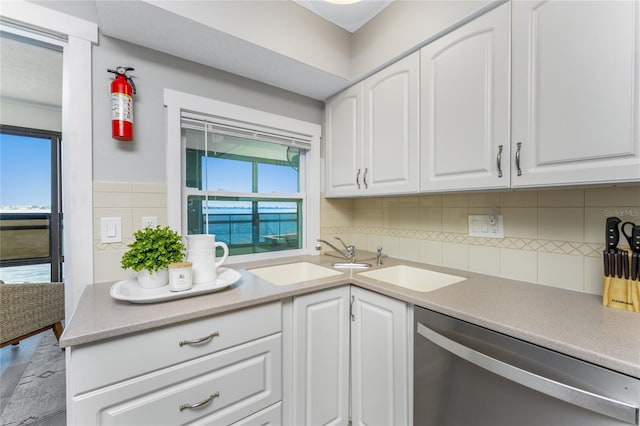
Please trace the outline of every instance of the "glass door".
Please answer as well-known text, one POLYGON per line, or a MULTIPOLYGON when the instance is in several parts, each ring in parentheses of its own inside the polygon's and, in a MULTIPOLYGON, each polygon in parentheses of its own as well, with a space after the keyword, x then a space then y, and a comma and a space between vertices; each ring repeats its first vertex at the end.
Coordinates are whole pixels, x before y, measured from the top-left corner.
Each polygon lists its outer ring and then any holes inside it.
POLYGON ((0 131, 0 279, 9 283, 18 283, 62 281, 61 225, 62 217, 60 190, 60 133, 15 127, 2 125, 0 131))

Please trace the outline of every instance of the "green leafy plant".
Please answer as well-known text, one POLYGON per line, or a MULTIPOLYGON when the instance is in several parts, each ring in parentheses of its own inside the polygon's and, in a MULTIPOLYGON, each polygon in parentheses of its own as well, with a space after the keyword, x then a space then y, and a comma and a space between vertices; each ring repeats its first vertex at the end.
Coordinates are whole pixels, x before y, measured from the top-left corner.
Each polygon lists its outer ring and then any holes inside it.
POLYGON ((125 269, 132 269, 136 272, 146 268, 149 272, 156 272, 160 269, 166 268, 169 264, 183 261, 184 255, 185 247, 180 236, 174 231, 167 227, 156 226, 155 228, 147 227, 134 233, 135 241, 127 246, 130 248, 123 256, 121 260, 121 266, 125 269))

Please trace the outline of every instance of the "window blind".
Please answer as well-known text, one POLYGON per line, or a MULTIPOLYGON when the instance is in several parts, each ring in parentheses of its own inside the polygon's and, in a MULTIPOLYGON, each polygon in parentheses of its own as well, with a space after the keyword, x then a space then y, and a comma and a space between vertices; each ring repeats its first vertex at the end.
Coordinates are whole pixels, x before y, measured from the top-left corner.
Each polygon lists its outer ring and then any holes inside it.
POLYGON ((311 150, 311 136, 268 127, 263 127, 250 123, 208 116, 182 111, 181 114, 181 128, 197 130, 206 132, 256 140, 307 150, 311 150))

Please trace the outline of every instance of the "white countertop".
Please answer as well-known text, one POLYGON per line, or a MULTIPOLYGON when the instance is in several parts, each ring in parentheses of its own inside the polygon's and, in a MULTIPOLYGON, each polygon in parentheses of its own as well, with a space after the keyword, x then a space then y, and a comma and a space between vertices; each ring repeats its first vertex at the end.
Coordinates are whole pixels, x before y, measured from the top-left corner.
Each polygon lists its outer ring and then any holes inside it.
POLYGON ((350 284, 374 291, 509 335, 640 379, 640 314, 604 307, 599 296, 397 259, 385 258, 383 267, 403 264, 464 277, 468 279, 431 292, 417 292, 358 275, 365 270, 342 270, 344 274, 291 285, 275 286, 250 273, 246 269, 266 265, 306 261, 328 266, 336 260, 327 256, 302 256, 272 261, 228 266, 241 272, 242 278, 227 290, 178 300, 152 304, 133 304, 112 299, 108 293, 112 283, 93 284, 86 287, 75 312, 69 320, 60 341, 62 347, 80 345, 251 306, 338 286, 350 284))

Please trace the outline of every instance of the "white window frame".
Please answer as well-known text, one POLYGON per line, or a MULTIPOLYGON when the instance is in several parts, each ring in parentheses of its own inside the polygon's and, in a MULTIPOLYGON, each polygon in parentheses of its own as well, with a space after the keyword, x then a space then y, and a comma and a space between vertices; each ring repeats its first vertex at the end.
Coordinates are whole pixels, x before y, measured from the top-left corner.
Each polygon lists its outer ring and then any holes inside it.
POLYGON ((300 182, 301 188, 306 188, 302 208, 303 232, 300 249, 287 250, 234 256, 228 258, 227 264, 269 259, 315 254, 315 243, 320 231, 320 190, 319 180, 320 164, 320 145, 321 129, 320 125, 220 101, 169 89, 164 89, 164 102, 166 109, 167 141, 166 149, 167 191, 167 225, 184 235, 183 212, 186 205, 182 191, 185 186, 184 157, 182 150, 181 118, 182 112, 192 112, 215 117, 224 120, 241 121, 249 127, 279 129, 286 133, 291 132, 308 136, 312 148, 306 151, 304 181, 300 182))

